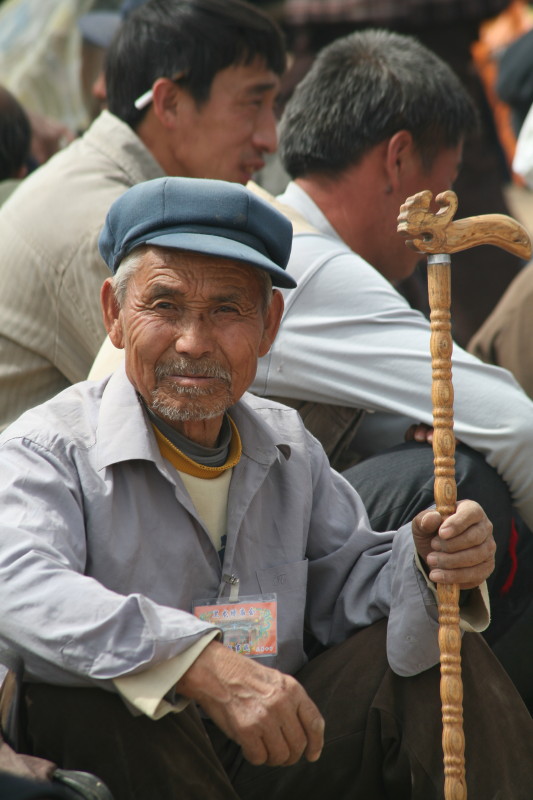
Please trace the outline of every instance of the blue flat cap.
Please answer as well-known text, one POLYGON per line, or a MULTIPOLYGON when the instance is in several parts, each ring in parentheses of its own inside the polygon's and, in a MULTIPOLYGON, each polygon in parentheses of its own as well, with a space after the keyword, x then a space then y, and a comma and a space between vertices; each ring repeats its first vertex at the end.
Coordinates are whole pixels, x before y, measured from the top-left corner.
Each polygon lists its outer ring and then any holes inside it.
POLYGON ((167 177, 139 183, 128 190, 112 204, 99 238, 99 250, 111 271, 115 273, 123 258, 138 245, 145 244, 205 254, 239 261, 266 271, 270 275, 274 286, 294 288, 297 282, 285 271, 292 245, 292 226, 289 220, 268 203, 255 195, 240 184, 222 181, 191 178, 167 177))

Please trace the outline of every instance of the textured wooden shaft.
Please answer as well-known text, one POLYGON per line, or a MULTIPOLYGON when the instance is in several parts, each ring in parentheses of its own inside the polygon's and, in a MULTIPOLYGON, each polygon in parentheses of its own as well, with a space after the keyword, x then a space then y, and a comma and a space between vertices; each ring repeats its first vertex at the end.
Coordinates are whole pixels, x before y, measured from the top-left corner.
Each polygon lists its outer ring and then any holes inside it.
MULTIPOLYGON (((455 439, 453 431, 453 392, 451 362, 452 344, 450 316, 451 283, 449 256, 438 262, 439 255, 428 258, 428 285, 430 309, 431 349, 433 375, 432 392, 434 431, 433 445, 435 472, 434 492, 437 509, 445 518, 455 512, 456 506, 455 457, 455 439)), ((455 585, 438 585, 439 627, 439 640, 441 671, 441 695, 443 722, 442 740, 444 757, 445 800, 466 800, 463 717, 462 705, 463 691, 461 672, 461 640, 459 624, 459 586, 455 585)))

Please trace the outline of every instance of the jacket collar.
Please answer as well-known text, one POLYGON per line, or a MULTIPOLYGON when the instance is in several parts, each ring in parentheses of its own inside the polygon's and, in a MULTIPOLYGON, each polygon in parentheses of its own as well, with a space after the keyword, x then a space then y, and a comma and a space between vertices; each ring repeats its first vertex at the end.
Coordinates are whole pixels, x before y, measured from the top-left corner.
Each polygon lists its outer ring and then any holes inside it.
POLYGON ((89 145, 102 153, 128 176, 128 181, 133 185, 147 180, 165 176, 166 174, 144 143, 128 125, 107 110, 103 110, 84 134, 83 138, 89 145))
POLYGON ((123 363, 121 363, 108 381, 103 392, 99 413, 96 434, 97 460, 97 470, 119 462, 138 459, 157 461, 159 452, 152 429, 134 387, 127 377, 123 363))
MULTIPOLYGON (((105 385, 101 402, 96 433, 96 458, 98 470, 124 461, 141 459, 152 461, 161 467, 163 463, 151 424, 134 387, 126 375, 124 363, 121 363, 105 385)), ((270 464, 282 455, 287 460, 290 456, 290 442, 288 437, 283 437, 262 418, 260 408, 268 408, 268 403, 245 393, 243 398, 229 410, 240 434, 244 455, 260 464, 270 464)))

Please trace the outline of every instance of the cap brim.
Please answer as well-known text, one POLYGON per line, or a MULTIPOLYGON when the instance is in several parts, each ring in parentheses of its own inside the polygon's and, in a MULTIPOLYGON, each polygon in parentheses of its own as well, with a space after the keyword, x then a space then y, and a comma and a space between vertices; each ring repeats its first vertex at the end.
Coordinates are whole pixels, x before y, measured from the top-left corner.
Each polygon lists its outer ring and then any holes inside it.
POLYGON ((213 235, 192 233, 188 232, 180 233, 175 232, 151 237, 135 244, 148 244, 180 250, 185 250, 238 261, 254 266, 265 271, 270 274, 274 286, 286 288, 295 288, 297 284, 295 279, 283 269, 253 248, 234 240, 213 235))
POLYGON ((78 26, 83 39, 94 45, 107 49, 111 42, 121 23, 122 19, 119 13, 109 12, 101 11, 103 12, 90 12, 80 17, 78 21, 78 26))

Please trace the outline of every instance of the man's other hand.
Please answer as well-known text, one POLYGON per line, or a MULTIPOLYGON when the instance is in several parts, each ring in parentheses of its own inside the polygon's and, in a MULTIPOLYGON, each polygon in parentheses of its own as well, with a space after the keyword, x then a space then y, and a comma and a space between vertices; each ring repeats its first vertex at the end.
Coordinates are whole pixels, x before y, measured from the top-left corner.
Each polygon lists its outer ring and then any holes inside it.
POLYGON ((422 443, 432 444, 433 440, 434 428, 424 423, 420 423, 416 424, 413 424, 405 431, 404 438, 406 442, 415 441, 422 443))
POLYGON ((284 766, 294 764, 304 755, 308 761, 316 761, 321 754, 323 743, 324 721, 318 709, 301 686, 293 677, 264 666, 242 655, 234 653, 219 642, 210 643, 178 682, 176 688, 179 693, 198 702, 216 725, 241 746, 245 758, 254 765, 284 766))
POLYGON ((469 589, 480 585, 494 570, 496 545, 492 533, 492 524, 479 504, 468 499, 458 502, 456 513, 444 520, 436 510, 429 510, 419 513, 413 521, 412 528, 415 546, 419 554, 428 566, 430 580, 436 583, 457 583, 461 589, 469 589))

